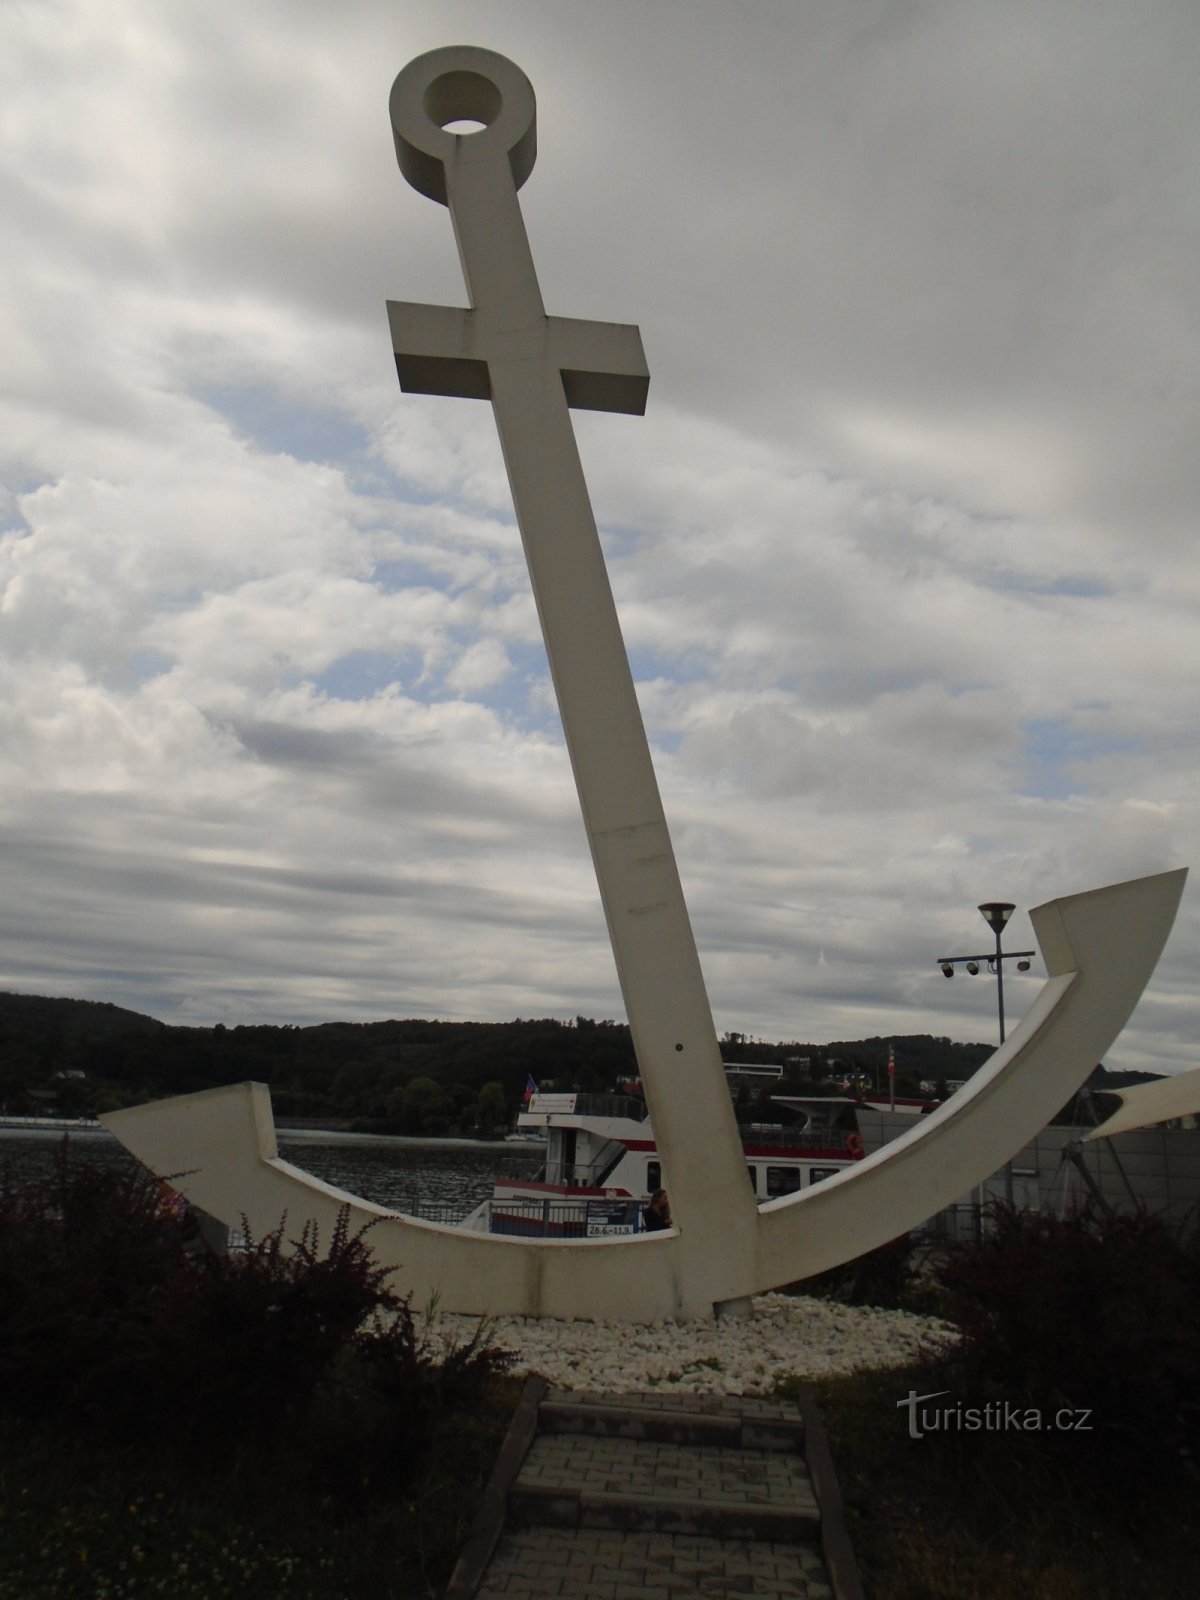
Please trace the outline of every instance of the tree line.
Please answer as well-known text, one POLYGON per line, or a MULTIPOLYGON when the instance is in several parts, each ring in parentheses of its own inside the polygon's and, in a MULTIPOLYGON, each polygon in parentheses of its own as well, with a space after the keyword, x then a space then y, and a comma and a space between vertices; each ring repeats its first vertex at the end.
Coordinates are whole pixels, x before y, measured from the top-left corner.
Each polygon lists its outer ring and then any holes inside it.
MULTIPOLYGON (((309 1026, 258 1024, 205 1027, 175 1026, 111 1004, 0 993, 0 1111, 18 1115, 49 1111, 68 1116, 90 1115, 154 1099, 252 1079, 269 1084, 277 1118, 408 1134, 495 1133, 512 1124, 528 1081, 560 1091, 604 1092, 636 1077, 637 1066, 628 1024, 606 1020, 517 1019, 496 1023, 401 1019, 364 1023, 330 1022, 309 1026)), ((726 1062, 779 1065, 784 1075, 759 1091, 742 1087, 737 1096, 750 1112, 773 1093, 839 1093, 846 1084, 885 1088, 889 1049, 895 1051, 897 1095, 916 1094, 923 1079, 939 1085, 966 1078, 991 1054, 992 1046, 921 1034, 828 1043, 767 1042, 731 1032, 720 1041, 726 1062)))

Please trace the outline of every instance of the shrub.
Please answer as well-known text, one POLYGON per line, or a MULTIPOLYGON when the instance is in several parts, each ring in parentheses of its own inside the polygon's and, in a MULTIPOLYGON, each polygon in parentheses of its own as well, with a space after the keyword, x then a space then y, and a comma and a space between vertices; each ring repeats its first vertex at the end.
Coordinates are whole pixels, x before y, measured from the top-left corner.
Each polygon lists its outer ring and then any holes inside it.
POLYGON ((912 1244, 907 1234, 827 1271, 789 1285, 785 1292, 819 1296, 852 1305, 870 1306, 888 1309, 914 1309, 910 1302, 916 1275, 912 1262, 912 1244))
POLYGON ((1155 1453, 1165 1444, 1184 1449, 1200 1415, 1200 1237, 1196 1227, 1179 1233, 1146 1213, 1108 1217, 1087 1209, 1065 1217, 998 1207, 983 1241, 949 1250, 939 1270, 948 1297, 947 1316, 959 1329, 964 1370, 975 1387, 1042 1410, 1091 1408, 1095 1444, 1137 1445, 1155 1453))
POLYGON ((180 1223, 161 1203, 161 1190, 147 1174, 131 1171, 107 1171, 73 1162, 65 1138, 51 1180, 33 1187, 6 1189, 0 1197, 0 1406, 33 1415, 60 1412, 84 1418, 95 1399, 103 1396, 105 1379, 144 1346, 152 1299, 184 1262, 180 1223))
POLYGON ((351 1235, 347 1207, 323 1253, 314 1227, 285 1244, 285 1223, 241 1252, 225 1257, 196 1247, 187 1227, 163 1202, 163 1187, 145 1173, 98 1171, 73 1163, 65 1142, 52 1183, 0 1196, 0 1411, 89 1429, 98 1439, 153 1447, 197 1467, 252 1474, 269 1456, 273 1472, 320 1482, 328 1493, 395 1484, 420 1471, 446 1413, 476 1410, 489 1382, 512 1362, 477 1336, 442 1360, 422 1333, 408 1301, 391 1291, 361 1232, 351 1235))

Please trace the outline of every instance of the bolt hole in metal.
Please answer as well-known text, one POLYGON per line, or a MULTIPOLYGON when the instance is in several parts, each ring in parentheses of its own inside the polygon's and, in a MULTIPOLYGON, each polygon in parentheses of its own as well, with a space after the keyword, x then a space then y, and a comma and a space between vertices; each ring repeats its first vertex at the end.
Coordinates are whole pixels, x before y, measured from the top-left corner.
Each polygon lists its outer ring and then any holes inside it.
POLYGON ((430 83, 424 94, 424 108, 431 121, 447 132, 470 135, 479 132, 496 120, 502 108, 502 96, 496 84, 480 74, 468 71, 457 71, 444 74, 430 83))

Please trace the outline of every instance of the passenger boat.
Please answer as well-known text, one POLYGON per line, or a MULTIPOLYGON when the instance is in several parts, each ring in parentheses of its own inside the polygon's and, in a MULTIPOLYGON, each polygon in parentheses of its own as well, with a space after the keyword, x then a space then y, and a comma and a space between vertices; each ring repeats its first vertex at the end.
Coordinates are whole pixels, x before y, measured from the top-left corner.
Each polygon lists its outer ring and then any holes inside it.
MULTIPOLYGON (((645 1100, 638 1094, 532 1093, 516 1122, 519 1135, 545 1137, 545 1161, 536 1175, 528 1179, 498 1180, 491 1197, 465 1223, 477 1231, 526 1237, 591 1238, 640 1232, 643 1210, 654 1191, 670 1187, 669 1174, 663 1170, 645 1100)), ((807 1188, 858 1160, 863 1152, 851 1100, 789 1097, 781 1112, 788 1121, 739 1123, 749 1182, 760 1203, 807 1188)))
MULTIPOLYGON (((546 1139, 544 1164, 529 1179, 503 1179, 463 1225, 479 1231, 527 1237, 592 1238, 642 1231, 642 1211, 657 1188, 670 1189, 644 1100, 637 1092, 606 1094, 534 1092, 517 1120, 520 1137, 542 1136, 546 1139)), ((928 1221, 923 1231, 934 1237, 980 1237, 988 1205, 999 1201, 1061 1214, 1089 1199, 1110 1214, 1144 1207, 1174 1223, 1200 1216, 1200 1129, 1157 1127, 1084 1143, 1085 1128, 1051 1125, 980 1186, 928 1221)), ((937 1108, 937 1100, 863 1095, 831 1097, 778 1095, 769 1100, 780 1121, 739 1122, 749 1181, 759 1203, 805 1190, 912 1129, 919 1117, 937 1108)))

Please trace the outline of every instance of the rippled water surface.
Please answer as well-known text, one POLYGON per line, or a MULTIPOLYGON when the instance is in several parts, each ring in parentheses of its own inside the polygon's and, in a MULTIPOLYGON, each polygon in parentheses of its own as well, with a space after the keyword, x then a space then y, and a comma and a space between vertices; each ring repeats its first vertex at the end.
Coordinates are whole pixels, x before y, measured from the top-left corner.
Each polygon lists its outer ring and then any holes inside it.
MULTIPOLYGON (((351 1194, 394 1209, 443 1207, 456 1216, 466 1214, 490 1195, 495 1179, 534 1175, 539 1163, 538 1152, 503 1144, 363 1138, 332 1134, 294 1136, 283 1130, 279 1138, 280 1157, 351 1194)), ((49 1176, 63 1136, 57 1131, 0 1129, 0 1178, 21 1184, 49 1176)), ((132 1159, 112 1136, 100 1132, 84 1131, 68 1135, 71 1159, 111 1167, 130 1164, 132 1159)))
POLYGON ((400 1210, 410 1209, 415 1201, 425 1206, 444 1206, 464 1215, 490 1196, 497 1177, 532 1176, 539 1164, 538 1156, 527 1151, 517 1153, 501 1144, 413 1143, 404 1141, 370 1142, 302 1142, 289 1139, 280 1141, 281 1157, 348 1192, 400 1210))

